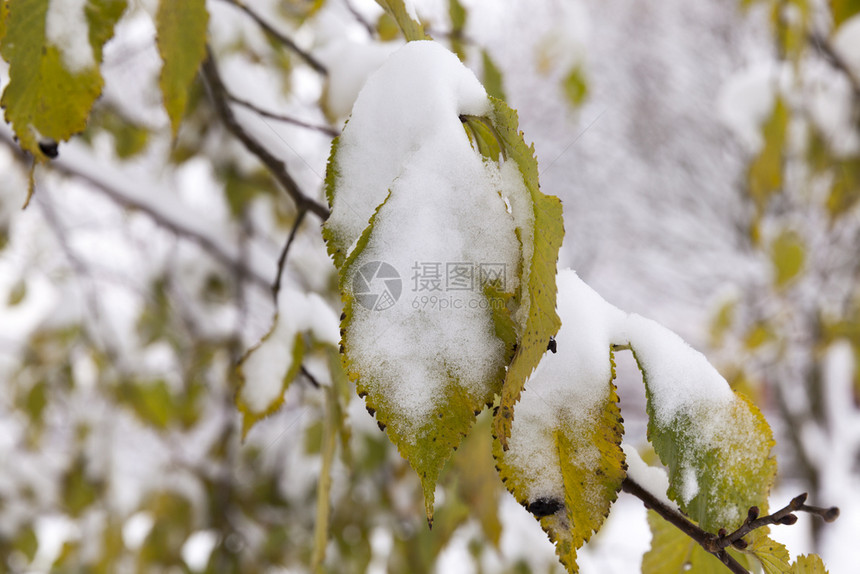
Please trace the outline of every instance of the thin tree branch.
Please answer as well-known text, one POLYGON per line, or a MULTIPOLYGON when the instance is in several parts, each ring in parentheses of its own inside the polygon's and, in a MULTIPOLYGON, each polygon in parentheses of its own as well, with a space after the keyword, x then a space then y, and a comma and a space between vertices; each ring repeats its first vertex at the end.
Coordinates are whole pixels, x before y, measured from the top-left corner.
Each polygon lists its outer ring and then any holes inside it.
POLYGON ((305 195, 287 170, 286 165, 246 131, 237 120, 229 103, 229 93, 223 83, 210 50, 201 68, 201 72, 213 103, 227 130, 244 144, 246 148, 260 160, 269 170, 278 182, 295 202, 299 211, 306 210, 311 211, 323 220, 327 219, 329 212, 328 208, 305 195))
MULTIPOLYGON (((722 532, 717 545, 724 548, 742 541, 743 537, 755 530, 764 526, 780 524, 785 525, 792 525, 797 521, 797 517, 794 513, 800 511, 809 513, 818 516, 827 522, 832 522, 840 515, 837 507, 824 508, 806 505, 807 493, 803 493, 793 499, 784 507, 769 515, 759 517, 759 509, 755 506, 750 508, 747 517, 742 525, 729 535, 722 532)), ((747 546, 744 542, 742 546, 747 546)))
POLYGON ((272 291, 275 303, 277 305, 281 284, 282 276, 289 250, 297 234, 297 232, 308 210, 301 210, 298 214, 279 257, 277 267, 277 272, 274 284, 272 286, 272 291))
POLYGON ((735 574, 748 574, 747 570, 728 553, 728 548, 733 547, 742 550, 748 546, 743 537, 759 528, 770 525, 792 525, 798 520, 795 512, 805 512, 818 516, 827 522, 833 522, 839 515, 839 509, 835 507, 825 508, 805 505, 807 494, 803 493, 791 500, 789 504, 769 515, 760 517, 758 507, 751 507, 743 524, 733 532, 729 534, 722 528, 717 535, 705 531, 674 509, 668 506, 628 476, 622 483, 622 489, 642 500, 646 507, 653 510, 717 558, 735 574))
POLYGON ((304 60, 309 66, 322 75, 328 75, 328 70, 323 64, 308 52, 302 49, 291 39, 273 27, 255 12, 249 8, 240 0, 223 0, 236 7, 242 11, 252 19, 263 29, 265 33, 284 45, 304 60))
MULTIPOLYGON (((92 173, 84 168, 75 161, 65 161, 61 158, 44 165, 62 175, 73 177, 85 182, 102 193, 121 206, 145 213, 161 227, 169 230, 178 236, 191 240, 221 263, 232 268, 239 266, 246 269, 247 277, 263 288, 270 289, 270 280, 264 277, 234 253, 230 252, 216 237, 205 234, 184 222, 182 218, 167 211, 157 209, 153 202, 132 193, 116 189, 109 184, 111 178, 92 173)), ((0 141, 13 151, 16 158, 26 165, 32 160, 26 152, 22 151, 5 130, 0 129, 0 141)))
POLYGON ((664 503, 633 480, 628 477, 622 482, 622 489, 642 500, 646 507, 653 510, 721 561, 731 571, 736 574, 749 574, 745 568, 723 548, 716 548, 715 543, 719 540, 718 536, 705 531, 675 510, 664 503))
POLYGON ((837 52, 826 38, 820 34, 811 32, 808 36, 808 41, 825 59, 832 66, 843 73, 846 77, 851 85, 855 100, 860 100, 860 81, 844 58, 837 52))
POLYGON ((321 388, 322 386, 316 378, 306 369, 303 364, 300 368, 301 374, 310 382, 313 387, 317 388, 321 388))
POLYGON ((358 12, 350 0, 343 0, 348 10, 353 16, 362 26, 367 32, 371 38, 375 37, 376 31, 373 25, 358 12))
POLYGON ((242 99, 228 92, 227 97, 231 102, 248 109, 264 117, 321 132, 331 137, 337 137, 341 132, 329 126, 320 125, 314 124, 288 116, 271 112, 261 108, 250 102, 242 99))

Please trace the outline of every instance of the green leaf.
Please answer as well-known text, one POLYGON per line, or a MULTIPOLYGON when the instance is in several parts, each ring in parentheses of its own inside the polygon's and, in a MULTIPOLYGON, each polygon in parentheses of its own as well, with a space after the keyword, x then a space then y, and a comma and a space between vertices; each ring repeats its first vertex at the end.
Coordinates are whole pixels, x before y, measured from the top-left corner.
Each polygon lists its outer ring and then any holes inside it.
POLYGON ((572 107, 577 108, 583 104, 588 95, 588 85, 583 68, 579 63, 570 70, 563 80, 562 86, 565 96, 572 107))
POLYGON ((830 0, 830 5, 834 23, 834 32, 844 22, 860 12, 860 0, 830 0))
POLYGON ((98 68, 102 53, 101 45, 112 36, 115 23, 123 11, 111 2, 112 8, 105 13, 97 10, 88 12, 89 36, 95 56, 95 65, 71 71, 64 61, 62 49, 47 42, 46 22, 49 0, 9 0, 8 7, 7 32, 0 46, 3 58, 10 64, 9 74, 10 79, 0 102, 5 109, 5 119, 13 128, 22 148, 41 161, 49 158, 39 147, 39 142, 49 140, 64 141, 84 129, 91 108, 101 92, 103 81, 98 68))
POLYGON ((791 231, 784 231, 775 239, 771 245, 771 258, 776 274, 775 280, 777 287, 784 287, 802 271, 805 259, 805 248, 801 238, 795 233, 791 231))
POLYGON ((558 253, 564 234, 561 202, 557 197, 544 195, 539 188, 537 163, 532 146, 527 146, 519 129, 517 113, 499 99, 491 98, 494 108, 492 123, 509 159, 516 162, 533 204, 534 221, 532 229, 521 229, 524 252, 524 261, 521 284, 525 286, 522 296, 521 310, 527 311, 527 315, 519 317, 519 330, 518 347, 507 372, 499 406, 494 422, 494 433, 505 449, 514 415, 514 405, 518 400, 527 379, 546 352, 549 339, 557 333, 561 323, 556 312, 556 279, 558 253))
POLYGON ((790 571, 791 574, 827 574, 827 571, 821 558, 817 555, 802 555, 797 558, 790 571))
POLYGON ((95 57, 98 62, 102 61, 104 44, 112 38, 114 27, 124 13, 127 7, 127 0, 88 0, 84 10, 89 27, 89 42, 94 52, 95 57))
POLYGON ((130 406, 141 420, 163 431, 172 422, 175 409, 174 399, 166 382, 162 380, 151 382, 126 382, 120 386, 118 392, 120 401, 130 406))
POLYGON ((63 480, 62 491, 63 504, 66 511, 72 516, 76 517, 81 515, 85 509, 98 500, 102 490, 102 483, 94 480, 86 474, 86 459, 82 456, 78 456, 68 470, 63 480))
POLYGON ((432 39, 425 32, 422 25, 417 19, 413 19, 403 0, 376 0, 379 5, 389 14, 393 17, 407 41, 428 40, 432 39))
POLYGON ((765 574, 791 574, 792 569, 789 564, 790 560, 790 556, 787 548, 783 545, 770 539, 762 533, 754 538, 754 539, 743 552, 753 555, 760 562, 765 574))
POLYGON ((164 63, 159 82, 165 108, 170 119, 174 139, 175 139, 187 105, 189 90, 198 70, 206 55, 206 39, 208 16, 205 0, 184 0, 180 2, 161 0, 156 17, 157 39, 158 50, 164 63))
POLYGON ((780 191, 782 185, 783 149, 786 143, 787 128, 789 116, 788 109, 782 98, 777 97, 770 117, 762 128, 764 146, 749 167, 748 178, 749 192, 758 210, 759 214, 763 212, 771 196, 780 191))
MULTIPOLYGON (((451 31, 449 38, 451 49, 458 57, 461 61, 465 62, 467 57, 463 40, 463 33, 467 18, 467 13, 459 0, 449 0, 448 6, 449 8, 449 16, 451 23, 451 31)), ((487 91, 492 95, 496 95, 488 89, 487 91)))
MULTIPOLYGON (((32 525, 28 524, 19 529, 12 546, 26 557, 28 561, 32 562, 36 554, 38 547, 38 539, 32 525)), ((5 566, 1 562, 0 567, 5 566)))
POLYGON ((504 83, 501 71, 497 66, 486 49, 481 50, 482 57, 483 83, 489 95, 500 100, 505 100, 504 83))
MULTIPOLYGON (((670 523, 659 516, 656 512, 649 510, 647 514, 648 523, 652 534, 651 547, 643 557, 641 570, 642 574, 722 574, 727 571, 726 566, 717 558, 705 550, 696 542, 687 536, 670 523)), ((730 554, 744 566, 748 568, 748 562, 744 556, 730 550, 730 554)))
POLYGON ((0 3, 0 41, 1 43, 6 33, 6 21, 8 14, 8 8, 6 0, 2 0, 0 3))

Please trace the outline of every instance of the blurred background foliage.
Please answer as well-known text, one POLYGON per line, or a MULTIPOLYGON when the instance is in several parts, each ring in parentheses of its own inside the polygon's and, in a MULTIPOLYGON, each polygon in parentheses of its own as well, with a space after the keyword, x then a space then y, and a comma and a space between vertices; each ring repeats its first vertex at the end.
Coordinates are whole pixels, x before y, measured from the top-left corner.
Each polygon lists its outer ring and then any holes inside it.
MULTIPOLYGON (((319 238, 319 217, 303 214, 266 165, 235 138, 200 75, 193 79, 175 139, 157 87, 162 62, 155 45, 157 0, 131 0, 104 52, 105 90, 73 148, 88 164, 49 162, 35 168, 35 195, 25 211, 32 159, 19 151, 6 127, 0 134, 0 543, 0 572, 452 572, 534 573, 560 571, 551 546, 530 516, 505 493, 493 467, 488 432, 473 432, 453 458, 439 488, 434 528, 427 530, 419 482, 374 423, 332 357, 335 350, 302 335, 302 370, 293 374, 279 411, 255 425, 243 443, 235 365, 272 325, 275 273, 286 288, 319 293, 338 311, 336 276, 319 238), (106 166, 101 184, 88 175, 87 165, 106 166), (294 238, 282 270, 277 262, 290 236, 294 238)), ((660 320, 708 352, 733 385, 760 405, 778 434, 781 478, 793 490, 810 490, 812 500, 860 511, 856 468, 860 451, 860 133, 860 3, 844 0, 744 0, 738 5, 715 1, 539 3, 435 0, 415 3, 427 31, 471 66, 490 92, 519 109, 526 138, 536 142, 544 190, 565 200, 567 239, 560 264, 572 266, 612 302, 660 320)), ((327 151, 364 79, 402 40, 396 23, 371 2, 355 0, 211 0, 207 41, 240 121, 272 152, 306 195, 319 201, 327 151)), ((603 543, 600 534, 584 555, 583 572, 636 564, 649 539, 603 543)), ((641 384, 621 365, 621 393, 629 441, 645 443, 641 384)), ((839 532, 829 534, 808 522, 811 533, 801 546, 822 552, 834 572, 858 557, 839 532)), ((619 520, 645 522, 644 511, 628 509, 622 496, 619 520)), ((8 65, 0 62, 0 86, 8 86, 8 65)))

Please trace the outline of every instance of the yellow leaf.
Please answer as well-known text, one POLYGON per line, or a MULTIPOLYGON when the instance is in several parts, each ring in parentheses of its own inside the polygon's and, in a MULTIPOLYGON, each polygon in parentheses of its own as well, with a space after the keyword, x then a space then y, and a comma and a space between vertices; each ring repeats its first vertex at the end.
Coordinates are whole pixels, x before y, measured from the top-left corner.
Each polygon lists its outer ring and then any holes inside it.
MULTIPOLYGON (((653 511, 648 510, 648 522, 652 535, 651 546, 649 550, 643 557, 641 572, 645 574, 722 574, 728 571, 723 563, 717 558, 705 550, 697 543, 653 511)), ((731 550, 730 554, 744 566, 748 568, 748 562, 745 557, 731 550)))
POLYGON ((430 38, 425 32, 420 22, 412 17, 403 0, 377 0, 377 3, 387 11, 394 19, 408 41, 429 40, 430 38))
POLYGON ((790 574, 827 574, 827 571, 821 558, 817 555, 802 555, 797 558, 790 571, 790 574))
MULTIPOLYGON (((56 156, 56 142, 64 141, 85 128, 89 112, 101 92, 103 82, 98 68, 99 60, 95 59, 95 65, 71 71, 64 62, 60 48, 48 42, 46 27, 49 0, 9 0, 6 33, 0 46, 3 57, 10 64, 8 84, 0 101, 5 110, 5 118, 12 126, 22 148, 41 161, 56 156)), ((111 18, 90 20, 90 40, 96 42, 94 56, 101 57, 101 44, 111 36, 120 13, 111 12, 111 18)))
POLYGON ((780 191, 782 184, 783 148, 785 144, 788 121, 788 109, 781 97, 777 98, 771 115, 762 129, 764 141, 764 146, 750 166, 748 175, 750 195, 754 201, 759 213, 762 213, 772 195, 780 191))
POLYGON ((530 260, 524 261, 522 284, 526 286, 521 305, 527 311, 527 315, 521 323, 517 351, 508 369, 503 388, 499 408, 494 421, 494 432, 502 447, 506 446, 514 416, 514 405, 518 400, 527 379, 546 352, 549 339, 557 333, 561 323, 556 311, 556 288, 557 260, 564 233, 561 202, 557 197, 544 195, 539 188, 538 168, 533 146, 527 146, 519 129, 517 113, 500 100, 491 98, 494 106, 493 124, 509 158, 516 162, 532 200, 534 212, 534 228, 522 230, 524 245, 531 241, 530 260))
POLYGON ((163 61, 163 66, 159 82, 166 110, 170 119, 173 136, 176 136, 187 105, 189 90, 198 69, 206 56, 206 39, 208 16, 205 0, 186 0, 180 1, 160 0, 156 18, 158 50, 163 61))
POLYGON ((760 563, 765 574, 791 574, 790 556, 785 546, 768 538, 766 535, 759 535, 754 538, 744 551, 745 553, 754 555, 760 563))
POLYGON ((771 259, 776 273, 775 282, 778 287, 784 287, 802 271, 805 260, 805 250, 804 245, 800 237, 795 233, 791 231, 784 231, 775 239, 771 245, 771 259))

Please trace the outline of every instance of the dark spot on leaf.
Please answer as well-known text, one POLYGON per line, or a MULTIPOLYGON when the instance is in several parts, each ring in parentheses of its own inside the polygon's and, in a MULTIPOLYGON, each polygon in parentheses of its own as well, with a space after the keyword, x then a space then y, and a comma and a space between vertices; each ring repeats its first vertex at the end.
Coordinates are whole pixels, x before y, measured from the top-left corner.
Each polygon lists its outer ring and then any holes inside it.
POLYGON ((340 320, 343 321, 346 319, 346 313, 344 312, 343 311, 340 317, 340 320))
POLYGON ((495 417, 498 413, 499 408, 497 405, 493 410, 493 414, 495 417))
POLYGON ((364 398, 369 394, 365 391, 358 391, 358 393, 357 393, 360 398, 364 398))
POLYGON ((375 409, 369 406, 367 406, 366 409, 368 413, 372 416, 374 416, 376 411, 375 410, 375 409))
POLYGON ((477 416, 481 414, 481 410, 479 409, 474 411, 474 415, 477 416))
POLYGON ((439 412, 441 413, 438 413, 438 418, 441 419, 444 417, 443 413, 439 412))
POLYGON ((547 345, 547 350, 552 352, 553 354, 557 353, 557 343, 554 337, 551 336, 547 345))
POLYGON ((53 140, 46 140, 38 142, 38 146, 41 152, 46 156, 52 159, 58 157, 58 143, 53 140))
POLYGON ((563 502, 557 499, 545 497, 541 497, 536 499, 527 505, 526 509, 536 517, 540 518, 554 514, 563 508, 564 506, 563 502))
POLYGON ((381 431, 385 431, 386 427, 386 425, 381 422, 378 421, 377 424, 379 428, 381 431))

